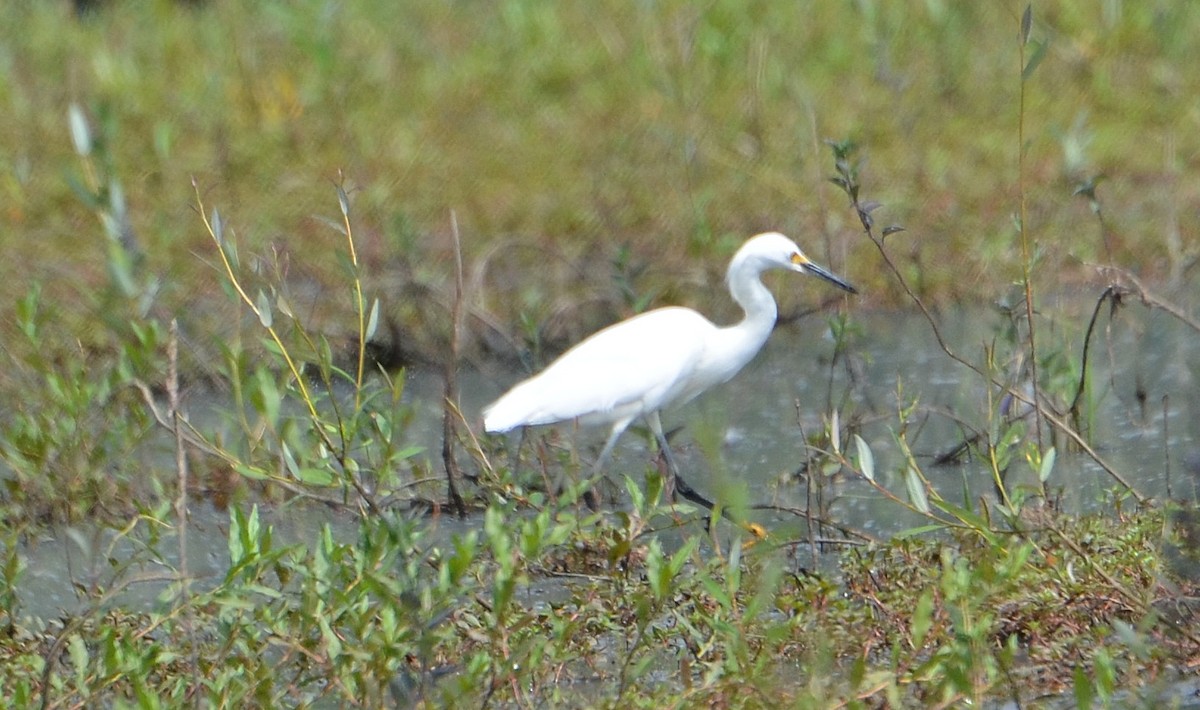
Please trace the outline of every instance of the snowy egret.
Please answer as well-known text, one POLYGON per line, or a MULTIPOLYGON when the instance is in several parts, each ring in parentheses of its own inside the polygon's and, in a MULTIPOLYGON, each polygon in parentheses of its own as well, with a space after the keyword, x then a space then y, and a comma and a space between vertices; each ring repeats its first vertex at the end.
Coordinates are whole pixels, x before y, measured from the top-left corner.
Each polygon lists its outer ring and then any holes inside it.
MULTIPOLYGON (((592 473, 598 477, 621 433, 638 417, 644 417, 668 462, 667 489, 711 510, 713 504, 695 492, 680 477, 661 425, 660 410, 667 406, 685 403, 714 385, 730 380, 762 348, 778 318, 775 299, 759 278, 764 271, 775 268, 816 275, 849 292, 857 293, 850 284, 810 261, 791 239, 772 231, 750 238, 733 256, 725 279, 731 295, 744 311, 744 318, 735 325, 720 328, 691 308, 666 307, 646 312, 601 330, 574 346, 540 373, 520 383, 484 409, 484 429, 496 434, 524 426, 543 425, 575 420, 584 425, 606 424, 612 427, 592 473)), ((586 501, 596 508, 594 493, 586 501)))

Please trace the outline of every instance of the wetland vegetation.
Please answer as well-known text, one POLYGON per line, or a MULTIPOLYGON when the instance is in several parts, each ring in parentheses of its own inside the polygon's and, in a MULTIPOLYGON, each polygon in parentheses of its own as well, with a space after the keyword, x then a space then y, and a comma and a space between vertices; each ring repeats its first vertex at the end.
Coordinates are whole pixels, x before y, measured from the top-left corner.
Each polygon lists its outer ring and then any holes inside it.
POLYGON ((111 0, 77 16, 68 3, 15 1, 0 6, 0 238, 4 239, 0 453, 0 694, 17 706, 542 706, 615 707, 1187 706, 1200 656, 1197 361, 1196 278, 1200 151, 1200 5, 1174 2, 810 2, 404 2, 111 0), (854 300, 774 281, 783 329, 804 329, 807 361, 774 373, 786 403, 763 436, 798 442, 786 460, 748 486, 721 463, 739 422, 681 415, 678 437, 722 503, 768 527, 759 541, 699 509, 662 502, 658 457, 642 452, 612 471, 611 508, 596 514, 579 504, 592 451, 565 426, 507 441, 482 435, 476 402, 551 357, 596 328, 653 306, 681 303, 730 321, 720 273, 745 236, 778 229, 861 290, 854 300), (922 344, 921 377, 897 369, 885 402, 867 394, 873 334, 865 324, 901 317, 904 339, 922 344), (1156 346, 1151 319, 1168 319, 1184 332, 1169 355, 1145 359, 1172 376, 1160 381, 1135 358, 1156 346), (988 315, 991 332, 960 340, 945 316, 963 306, 988 315), (856 495, 902 528, 847 522, 840 502, 856 495), (415 376, 439 378, 431 414, 407 389, 415 376), (1068 467, 1091 475, 1092 506, 1074 505, 1068 467), (1114 455, 1127 435, 1151 444, 1134 464, 1114 455), (972 394, 949 405, 932 392, 935 378, 972 394))

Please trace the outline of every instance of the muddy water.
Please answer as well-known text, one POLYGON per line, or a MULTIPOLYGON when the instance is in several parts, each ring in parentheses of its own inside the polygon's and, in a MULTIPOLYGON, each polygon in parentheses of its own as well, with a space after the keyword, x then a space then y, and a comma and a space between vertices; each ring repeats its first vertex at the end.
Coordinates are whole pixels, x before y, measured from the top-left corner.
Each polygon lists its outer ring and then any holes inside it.
MULTIPOLYGON (((933 465, 933 457, 961 443, 967 426, 986 430, 989 410, 988 389, 981 377, 951 360, 938 348, 927 321, 914 314, 856 314, 847 356, 831 364, 834 345, 822 316, 779 328, 763 351, 735 380, 664 416, 666 428, 683 427, 675 440, 678 459, 693 486, 710 493, 726 484, 744 487, 747 501, 798 507, 806 504, 808 476, 798 475, 806 458, 804 437, 819 432, 832 402, 873 448, 878 480, 903 498, 902 461, 894 435, 902 428, 896 412, 917 401, 903 429, 930 482, 951 501, 994 497, 990 469, 977 459, 946 467, 933 465)), ((1200 370, 1200 336, 1166 315, 1131 306, 1112 321, 1102 317, 1092 344, 1089 370, 1091 403, 1087 418, 1092 446, 1144 496, 1197 500, 1200 483, 1200 396, 1195 381, 1200 370)), ((25 614, 43 618, 80 607, 70 581, 106 584, 107 557, 126 559, 137 551, 129 542, 110 546, 111 532, 47 532, 24 548, 27 565, 20 592, 25 614)), ((922 523, 853 476, 825 480, 822 491, 831 519, 881 537, 922 523)), ((1090 457, 1061 448, 1047 485, 1067 511, 1105 510, 1116 482, 1090 457)), ((214 583, 225 572, 227 515, 199 504, 194 510, 187 561, 199 584, 214 583)), ((943 337, 953 350, 974 362, 982 362, 985 346, 1006 350, 997 339, 1005 321, 994 311, 939 314, 943 337)), ((314 541, 321 525, 330 522, 341 539, 354 539, 354 518, 325 509, 293 506, 262 511, 280 543, 314 541)), ((441 381, 431 373, 410 373, 406 393, 417 412, 412 435, 435 463, 440 451, 441 381)), ((1077 371, 1090 304, 1062 305, 1042 341, 1046 353, 1057 350, 1077 371)), ((472 417, 521 373, 491 371, 461 375, 462 409, 472 417)), ((650 458, 645 438, 629 431, 619 445, 610 472, 642 475, 650 458)), ((160 582, 133 585, 121 595, 122 602, 150 604, 164 589, 160 582)), ((579 432, 580 457, 588 462, 603 440, 603 432, 579 432)), ((801 528, 801 521, 791 514, 762 514, 759 519, 771 528, 801 528)), ((442 518, 438 533, 449 536, 475 524, 442 518)), ((175 565, 175 541, 160 542, 166 565, 175 565)), ((1018 464, 1009 485, 1030 481, 1033 475, 1018 464)), ((148 561, 136 570, 148 574, 166 569, 148 561)), ((1056 393, 1072 393, 1075 386, 1062 384, 1056 393)))

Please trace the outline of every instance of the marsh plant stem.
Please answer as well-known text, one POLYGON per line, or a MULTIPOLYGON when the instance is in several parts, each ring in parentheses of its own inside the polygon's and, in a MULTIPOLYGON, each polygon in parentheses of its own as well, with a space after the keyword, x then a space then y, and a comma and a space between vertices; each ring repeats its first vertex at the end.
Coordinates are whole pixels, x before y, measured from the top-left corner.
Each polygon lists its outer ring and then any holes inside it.
MULTIPOLYGON (((187 610, 182 619, 183 628, 190 641, 189 659, 195 672, 199 672, 198 644, 190 608, 191 601, 190 574, 188 559, 188 539, 189 517, 188 505, 189 469, 184 431, 184 420, 179 389, 178 362, 179 331, 177 319, 172 319, 169 326, 169 336, 167 344, 167 357, 168 371, 166 384, 170 421, 174 438, 178 490, 174 505, 175 510, 179 556, 177 571, 180 600, 179 608, 187 610)), ((200 698, 197 694, 194 706, 199 708, 200 698)))
POLYGON ((443 443, 442 454, 447 480, 447 490, 450 501, 459 517, 463 519, 466 515, 465 503, 456 485, 460 474, 454 451, 454 443, 457 439, 458 396, 457 369, 459 356, 464 282, 461 242, 456 213, 452 209, 450 216, 455 262, 455 289, 451 317, 452 323, 449 352, 445 360, 443 414, 443 443))
POLYGON ((1025 127, 1026 105, 1026 88, 1028 76, 1025 51, 1028 41, 1032 12, 1031 5, 1027 5, 1020 21, 1019 64, 1019 99, 1017 128, 1018 136, 1018 174, 1019 212, 1018 225, 1022 256, 1021 261, 1030 357, 1029 362, 1033 393, 1035 417, 1035 428, 1038 451, 1044 451, 1042 431, 1042 407, 1036 403, 1041 402, 1037 365, 1037 351, 1035 337, 1033 282, 1031 276, 1031 259, 1029 245, 1029 231, 1027 225, 1027 193, 1025 188, 1026 160, 1025 127))
MULTIPOLYGON (((338 429, 342 432, 343 446, 335 445, 316 406, 315 399, 294 357, 273 323, 273 317, 269 310, 269 302, 261 305, 249 296, 238 277, 228 253, 225 240, 212 219, 207 215, 197 181, 192 180, 201 219, 207 231, 217 248, 225 274, 241 300, 257 318, 275 345, 300 393, 307 409, 314 432, 324 446, 331 452, 340 452, 337 457, 345 479, 372 512, 377 512, 377 505, 372 494, 363 485, 358 476, 347 470, 349 454, 345 445, 344 427, 339 425, 338 429)), ((348 214, 345 192, 339 187, 338 191, 343 213, 348 214)), ((356 391, 356 399, 361 395, 361 385, 356 391)), ((365 337, 360 330, 360 341, 365 337)), ((347 232, 347 237, 352 243, 351 235, 347 232)), ((356 285, 360 281, 355 273, 356 285)))
POLYGON ((365 367, 365 353, 367 336, 366 305, 362 288, 362 282, 356 248, 349 216, 349 200, 344 188, 339 184, 337 188, 339 204, 343 218, 344 232, 347 241, 349 258, 354 270, 353 281, 356 314, 358 321, 357 333, 358 337, 357 360, 355 379, 355 411, 360 411, 365 367))

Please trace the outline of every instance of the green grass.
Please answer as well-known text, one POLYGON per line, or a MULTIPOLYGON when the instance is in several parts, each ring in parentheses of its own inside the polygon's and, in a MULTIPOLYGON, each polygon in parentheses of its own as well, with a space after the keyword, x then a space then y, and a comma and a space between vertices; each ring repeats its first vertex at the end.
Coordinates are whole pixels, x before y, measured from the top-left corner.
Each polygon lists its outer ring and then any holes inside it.
MULTIPOLYGON (((647 267, 637 286, 666 300, 710 306, 725 300, 704 288, 744 236, 768 228, 781 229, 862 286, 871 302, 887 305, 897 298, 831 185, 823 139, 853 137, 872 160, 870 192, 887 206, 881 217, 909 228, 892 247, 909 261, 926 295, 985 300, 1021 273, 1010 219, 1017 209, 1017 3, 818 3, 805 13, 778 3, 540 3, 516 1, 478 4, 213 3, 193 11, 165 2, 122 2, 80 23, 59 3, 10 2, 1 10, 0 95, 6 104, 6 128, 0 135, 1 226, 9 253, 0 302, 21 296, 29 273, 42 274, 55 299, 76 299, 102 284, 103 231, 65 179, 81 172, 66 129, 67 106, 76 101, 98 125, 107 157, 102 170, 121 181, 148 271, 164 279, 157 305, 169 312, 189 304, 185 331, 219 330, 225 314, 210 299, 217 279, 205 263, 205 235, 192 211, 192 177, 255 252, 282 251, 296 280, 310 283, 314 324, 333 330, 344 313, 320 307, 337 270, 320 256, 332 233, 314 216, 328 214, 328 186, 343 172, 360 226, 369 289, 383 296, 385 310, 406 325, 428 331, 410 301, 445 302, 449 275, 449 212, 458 214, 469 264, 489 265, 476 300, 504 324, 543 318, 565 299, 601 322, 622 312, 608 262, 627 244, 647 267)), ((1200 147, 1192 98, 1199 90, 1192 38, 1200 28, 1200 10, 1186 3, 1055 4, 1036 8, 1033 38, 1051 43, 1028 88, 1029 216, 1042 255, 1039 274, 1069 283, 1087 279, 1104 252, 1086 201, 1071 195, 1080 178, 1104 173, 1099 193, 1113 228, 1116 263, 1153 276, 1178 275, 1195 252, 1189 240, 1173 253, 1168 236, 1198 198, 1183 179, 1200 147), (1064 143, 1083 148, 1065 158, 1064 143)), ((785 306, 805 297, 785 292, 785 306)))
MULTIPOLYGON (((630 482, 628 510, 581 519, 574 489, 552 497, 541 484, 574 456, 549 440, 511 461, 461 427, 450 438, 466 474, 472 529, 450 540, 435 538, 430 520, 391 509, 444 501, 444 477, 409 442, 403 373, 382 377, 354 354, 376 330, 438 360, 450 346, 454 220, 464 238, 466 358, 532 349, 534 361, 601 324, 653 304, 686 303, 731 316, 719 279, 728 255, 753 231, 782 229, 861 289, 860 307, 912 306, 907 287, 931 305, 1002 300, 1027 269, 1038 295, 1104 281, 1091 266, 1109 261, 1166 287, 1188 282, 1198 251, 1185 216, 1196 211, 1198 6, 1190 3, 1058 3, 1034 8, 1021 112, 1020 4, 924 2, 710 3, 459 3, 209 2, 200 7, 118 0, 82 21, 63 3, 15 1, 0 6, 0 232, 8 257, 0 262, 3 346, 0 516, 4 537, 0 582, 0 695, 25 704, 201 705, 434 704, 798 707, 951 704, 1072 692, 1080 706, 1126 704, 1119 688, 1163 687, 1198 654, 1186 604, 1195 595, 1193 514, 1154 504, 1080 521, 1028 505, 1056 482, 1051 451, 989 405, 954 415, 994 480, 996 503, 932 490, 905 438, 922 393, 902 392, 887 422, 901 465, 877 473, 852 396, 828 389, 840 406, 811 437, 810 475, 856 475, 928 529, 842 555, 836 576, 801 574, 794 541, 772 540, 719 556, 691 532, 676 546, 665 542, 675 516, 630 482), (128 542, 134 553, 107 559, 100 583, 73 581, 84 609, 55 625, 22 618, 23 536, 63 524, 128 542), (249 502, 302 506, 311 497, 361 516, 358 539, 280 546, 249 502), (203 589, 188 574, 183 508, 200 498, 231 507, 228 575, 203 589), (851 139, 870 167, 837 171, 876 223, 865 231, 838 186, 827 140, 851 139), (120 607, 112 594, 144 580, 143 568, 169 587, 149 610, 120 607), (216 423, 184 420, 190 385, 211 394, 216 423), (1006 490, 1006 473, 1026 465, 1041 477, 1036 488, 1006 490), (1023 205, 1033 252, 1023 258, 1014 221, 1023 205), (525 593, 533 582, 555 584, 560 595, 544 603, 525 593), (1094 193, 1104 221, 1075 190, 1103 176, 1094 193)), ((1040 318, 1036 350, 1015 307, 982 360, 959 358, 960 372, 1000 398, 1023 357, 1037 361, 1046 409, 1062 418, 1078 380, 1072 329, 1040 318)), ((865 338, 850 309, 831 321, 839 359, 865 338)), ((780 289, 785 314, 804 308, 811 294, 780 289)), ((1059 449, 1088 443, 1056 424, 1059 449)), ((1112 500, 1130 506, 1144 501, 1126 486, 1112 500)))

